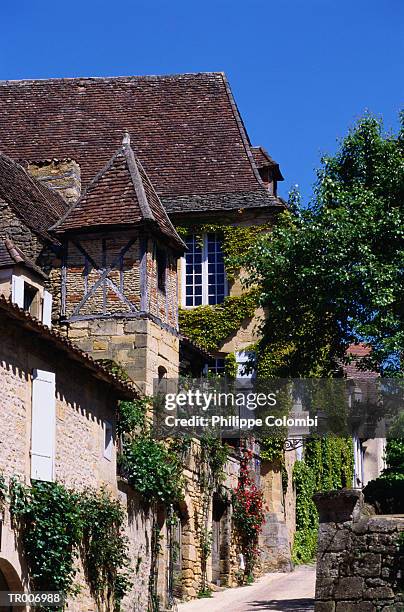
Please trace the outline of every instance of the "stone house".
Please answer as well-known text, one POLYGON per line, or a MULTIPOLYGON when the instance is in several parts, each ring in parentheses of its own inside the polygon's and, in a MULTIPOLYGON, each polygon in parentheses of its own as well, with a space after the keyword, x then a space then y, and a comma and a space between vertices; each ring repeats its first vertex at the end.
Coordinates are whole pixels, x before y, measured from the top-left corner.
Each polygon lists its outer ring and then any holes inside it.
MULTIPOLYGON (((126 532, 128 536, 130 561, 134 568, 139 555, 145 557, 147 524, 137 525, 135 538, 131 514, 133 495, 117 477, 117 438, 115 434, 118 400, 133 398, 135 392, 132 385, 120 379, 88 356, 57 331, 45 326, 23 309, 0 296, 0 382, 2 390, 0 398, 0 461, 1 471, 8 484, 13 477, 28 485, 33 480, 56 481, 79 492, 88 487, 98 489, 103 487, 127 509, 126 532)), ((13 528, 7 504, 1 518, 0 554, 0 579, 4 589, 18 591, 28 588, 28 575, 19 532, 13 528)), ((96 610, 95 604, 85 580, 81 566, 77 581, 80 586, 80 594, 69 601, 69 610, 96 610)), ((147 595, 141 587, 141 579, 139 575, 124 603, 126 609, 147 605, 147 595)), ((147 566, 140 571, 147 572, 147 566)))
MULTIPOLYGON (((208 354, 180 331, 177 313, 204 306, 213 307, 244 294, 239 273, 229 279, 224 264, 222 228, 262 228, 266 232, 286 204, 277 196, 277 182, 283 178, 278 165, 262 147, 252 147, 226 78, 222 73, 154 77, 67 79, 0 83, 0 212, 0 281, 2 290, 12 301, 55 328, 94 359, 119 362, 141 392, 152 394, 154 380, 177 377, 181 369, 199 376, 204 369, 222 373, 227 355, 234 355, 239 375, 243 376, 248 348, 258 339, 259 310, 250 315, 208 354)), ((260 462, 257 454, 255 462, 268 509, 261 543, 264 569, 289 568, 294 526, 294 500, 292 486, 283 491, 280 466, 260 462)), ((211 501, 212 554, 207 566, 210 581, 233 584, 238 565, 231 543, 231 515, 216 495, 211 501)), ((186 467, 187 491, 179 532, 185 598, 197 595, 200 564, 191 521, 199 505, 192 458, 186 467)), ((226 468, 228 488, 238 477, 237 447, 226 468)), ((167 557, 161 559, 161 592, 166 591, 167 557)), ((164 544, 169 538, 163 513, 161 523, 164 544)), ((295 455, 289 452, 286 465, 290 476, 295 455)))

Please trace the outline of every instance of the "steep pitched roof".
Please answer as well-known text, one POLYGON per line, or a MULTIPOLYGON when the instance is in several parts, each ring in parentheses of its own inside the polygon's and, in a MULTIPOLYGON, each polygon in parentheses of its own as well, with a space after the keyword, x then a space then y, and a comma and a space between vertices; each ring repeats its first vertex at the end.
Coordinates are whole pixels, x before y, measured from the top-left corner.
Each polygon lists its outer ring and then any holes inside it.
POLYGON ((186 248, 170 221, 165 210, 156 193, 150 180, 139 161, 135 156, 131 147, 129 135, 126 135, 123 143, 104 168, 93 180, 80 198, 51 229, 58 232, 103 226, 123 226, 148 222, 155 225, 180 251, 186 248))
POLYGON ((262 145, 257 147, 251 147, 251 149, 254 159, 256 165, 258 169, 268 168, 268 167, 272 168, 275 174, 274 178, 279 181, 283 181, 284 179, 280 170, 279 165, 268 153, 262 145))
POLYGON ((180 198, 186 212, 199 204, 195 210, 203 209, 203 202, 194 198, 209 195, 205 205, 206 210, 217 210, 224 200, 227 208, 239 208, 238 196, 243 193, 243 200, 248 203, 248 194, 253 194, 252 206, 277 206, 281 203, 268 193, 263 185, 253 160, 248 137, 225 76, 221 72, 177 75, 104 78, 86 78, 0 82, 0 147, 12 156, 33 161, 50 158, 73 158, 81 167, 83 185, 87 186, 93 177, 108 161, 111 151, 118 149, 124 129, 128 129, 136 143, 136 152, 168 211, 177 207, 175 199, 180 198))
POLYGON ((8 204, 19 218, 32 230, 47 240, 55 241, 48 232, 49 227, 57 221, 68 209, 68 205, 61 196, 30 176, 22 166, 4 154, 0 152, 0 198, 8 204))
POLYGON ((43 278, 47 279, 48 277, 35 263, 24 254, 22 250, 13 243, 9 238, 4 241, 0 241, 0 268, 8 267, 12 267, 16 265, 23 265, 30 269, 43 278))

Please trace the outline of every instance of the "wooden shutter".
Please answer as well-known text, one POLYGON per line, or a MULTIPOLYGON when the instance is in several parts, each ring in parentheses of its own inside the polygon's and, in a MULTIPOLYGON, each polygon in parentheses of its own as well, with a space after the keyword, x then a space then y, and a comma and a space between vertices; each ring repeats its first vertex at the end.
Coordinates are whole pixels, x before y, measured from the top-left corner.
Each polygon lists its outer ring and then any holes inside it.
POLYGON ((43 305, 42 320, 43 324, 49 326, 47 327, 51 327, 52 323, 51 324, 52 310, 52 294, 45 290, 44 292, 43 299, 43 305))
POLYGON ((20 308, 24 308, 24 281, 22 277, 13 275, 12 278, 12 302, 19 306, 20 308))
POLYGON ((32 400, 32 422, 31 445, 31 478, 46 481, 54 481, 55 430, 56 420, 55 377, 55 373, 38 370, 34 370, 33 375, 32 400))

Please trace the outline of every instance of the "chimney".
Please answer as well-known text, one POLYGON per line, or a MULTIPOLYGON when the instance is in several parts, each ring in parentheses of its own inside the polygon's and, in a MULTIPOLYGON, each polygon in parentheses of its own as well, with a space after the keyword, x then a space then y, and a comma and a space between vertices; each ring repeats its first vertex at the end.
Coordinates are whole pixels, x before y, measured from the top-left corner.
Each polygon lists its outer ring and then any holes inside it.
POLYGON ((48 187, 58 191, 63 198, 70 204, 74 203, 80 197, 81 189, 81 177, 80 166, 74 160, 68 159, 54 159, 35 162, 26 162, 26 170, 31 176, 40 181, 48 187))

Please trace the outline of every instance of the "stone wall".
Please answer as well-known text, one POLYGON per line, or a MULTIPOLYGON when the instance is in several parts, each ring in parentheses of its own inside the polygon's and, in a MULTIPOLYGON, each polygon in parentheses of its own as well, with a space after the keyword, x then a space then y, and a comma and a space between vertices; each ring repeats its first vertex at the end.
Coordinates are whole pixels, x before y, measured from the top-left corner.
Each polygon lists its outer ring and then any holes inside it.
POLYGON ((261 552, 261 559, 262 571, 291 571, 292 567, 291 556, 291 551, 294 533, 290 533, 290 526, 287 520, 287 503, 290 503, 290 498, 294 499, 292 488, 292 473, 288 474, 288 483, 287 490, 283 490, 281 465, 279 461, 274 462, 262 461, 261 466, 261 485, 264 497, 265 520, 259 540, 261 552))
POLYGON ((43 244, 36 234, 29 229, 13 211, 9 205, 0 199, 0 240, 4 240, 8 237, 12 239, 15 244, 23 251, 26 256, 36 262, 43 248, 43 244))
POLYGON ((364 504, 363 495, 360 490, 343 490, 326 493, 319 493, 313 496, 319 511, 320 523, 318 542, 316 595, 315 612, 402 612, 404 608, 404 582, 403 578, 404 566, 404 516, 375 516, 373 508, 364 504))
MULTIPOLYGON (((133 573, 133 588, 123 604, 123 610, 147 609, 147 578, 150 565, 149 557, 150 523, 147 512, 131 490, 117 482, 116 469, 116 447, 114 443, 111 459, 104 457, 104 427, 106 420, 115 428, 117 397, 109 386, 95 379, 81 367, 47 343, 43 343, 15 325, 10 324, 10 320, 0 315, 0 384, 2 391, 0 398, 0 471, 8 480, 15 475, 25 483, 30 484, 31 411, 32 391, 32 370, 36 368, 54 372, 56 376, 56 419, 55 478, 70 488, 81 490, 87 487, 99 488, 103 486, 115 497, 119 497, 127 512, 126 532, 129 539, 129 552, 133 573)), ((12 528, 8 509, 6 509, 1 536, 0 564, 5 561, 13 567, 22 584, 27 585, 27 575, 21 543, 12 528)), ((80 594, 69 603, 69 611, 95 611, 96 607, 84 579, 81 566, 76 580, 80 587, 80 594)))
POLYGON ((28 173, 36 179, 43 183, 48 187, 58 191, 63 198, 68 202, 72 204, 79 198, 81 190, 81 173, 79 165, 73 160, 67 159, 60 160, 55 159, 36 162, 26 162, 26 168, 28 173))
POLYGON ((172 331, 168 330, 144 315, 138 318, 126 318, 121 317, 104 319, 102 318, 73 322, 67 325, 67 335, 72 340, 83 350, 91 355, 95 359, 105 359, 112 360, 120 364, 141 390, 147 394, 153 394, 153 383, 157 380, 160 366, 165 369, 167 378, 177 378, 179 370, 179 337, 172 331))
MULTIPOLYGON (((195 598, 201 589, 202 565, 200 547, 200 530, 203 523, 203 500, 204 496, 198 465, 199 446, 198 442, 194 441, 191 449, 188 453, 184 464, 185 496, 180 508, 182 519, 182 530, 181 553, 182 560, 181 585, 182 598, 186 600, 195 598)), ((214 499, 221 503, 222 515, 220 523, 219 578, 215 578, 215 585, 219 579, 220 586, 234 586, 238 583, 236 575, 239 569, 237 554, 237 545, 232 527, 232 517, 230 501, 230 491, 236 487, 239 473, 239 462, 237 458, 230 456, 224 468, 225 478, 220 499, 215 494, 209 502, 207 530, 211 532, 213 524, 213 507, 214 499)), ((210 554, 207 560, 206 569, 208 583, 213 582, 214 572, 212 565, 212 555, 210 554)))

